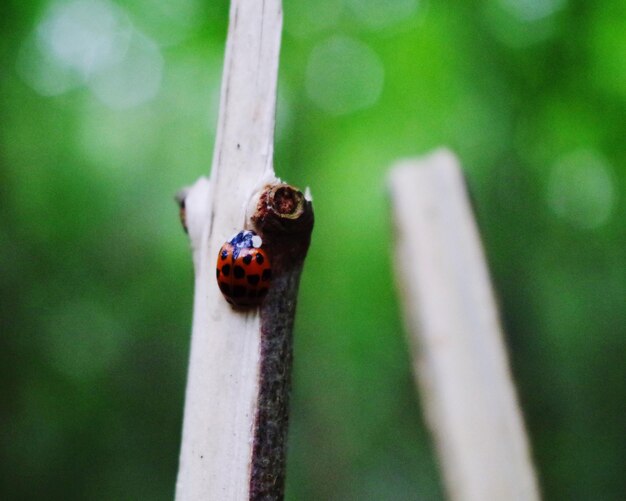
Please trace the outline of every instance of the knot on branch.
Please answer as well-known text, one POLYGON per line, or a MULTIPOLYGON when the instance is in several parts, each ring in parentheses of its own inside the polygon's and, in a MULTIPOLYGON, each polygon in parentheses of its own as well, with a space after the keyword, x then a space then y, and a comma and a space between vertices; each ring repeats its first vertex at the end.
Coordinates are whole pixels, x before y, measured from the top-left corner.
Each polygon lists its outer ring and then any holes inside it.
POLYGON ((314 221, 311 201, 307 200, 304 194, 298 188, 282 183, 273 185, 268 185, 261 191, 255 212, 251 217, 252 224, 258 232, 269 238, 291 235, 295 238, 302 238, 303 233, 309 234, 312 230, 314 221))
POLYGON ((310 238, 314 223, 313 206, 302 191, 295 187, 284 183, 266 185, 260 192, 254 213, 251 216, 251 223, 256 232, 261 234, 266 245, 271 248, 272 255, 278 268, 286 267, 304 261, 310 242, 310 238))
POLYGON ((180 190, 176 193, 174 198, 179 207, 179 217, 184 231, 188 234, 188 228, 186 218, 186 205, 185 201, 187 196, 189 192, 189 188, 185 187, 180 190))

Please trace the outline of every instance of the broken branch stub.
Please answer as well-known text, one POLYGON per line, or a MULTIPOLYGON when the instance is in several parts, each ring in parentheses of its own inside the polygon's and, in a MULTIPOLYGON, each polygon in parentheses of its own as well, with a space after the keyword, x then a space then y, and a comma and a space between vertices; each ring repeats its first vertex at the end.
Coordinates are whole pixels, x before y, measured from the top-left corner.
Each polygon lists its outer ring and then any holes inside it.
POLYGON ((258 404, 255 421, 250 486, 250 499, 282 499, 284 488, 289 395, 292 363, 292 332, 297 300, 297 292, 303 264, 309 245, 314 220, 312 204, 300 190, 285 184, 267 185, 260 195, 256 210, 251 218, 253 227, 263 238, 273 262, 273 278, 269 293, 260 309, 261 321, 261 333, 258 404))
POLYGON ((251 222, 254 229, 263 236, 265 242, 280 266, 292 265, 303 260, 310 242, 310 236, 314 222, 312 203, 301 191, 294 187, 283 183, 265 186, 258 198, 255 211, 251 217, 251 222), (284 258, 287 258, 287 262, 283 263, 284 258))

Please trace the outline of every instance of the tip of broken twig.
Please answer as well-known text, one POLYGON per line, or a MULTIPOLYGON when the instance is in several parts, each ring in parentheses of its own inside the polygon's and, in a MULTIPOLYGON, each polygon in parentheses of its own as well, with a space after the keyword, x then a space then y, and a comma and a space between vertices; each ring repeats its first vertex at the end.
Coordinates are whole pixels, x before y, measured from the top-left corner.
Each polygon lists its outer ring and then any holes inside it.
POLYGON ((186 219, 186 207, 185 202, 186 198, 190 191, 190 187, 184 187, 177 192, 174 197, 175 202, 179 205, 179 215, 182 226, 185 233, 188 233, 188 229, 186 219))
POLYGON ((252 224, 258 232, 269 238, 281 236, 296 235, 301 239, 303 233, 311 233, 314 221, 311 201, 307 199, 304 193, 295 187, 284 183, 266 185, 260 193, 254 214, 250 217, 252 224))

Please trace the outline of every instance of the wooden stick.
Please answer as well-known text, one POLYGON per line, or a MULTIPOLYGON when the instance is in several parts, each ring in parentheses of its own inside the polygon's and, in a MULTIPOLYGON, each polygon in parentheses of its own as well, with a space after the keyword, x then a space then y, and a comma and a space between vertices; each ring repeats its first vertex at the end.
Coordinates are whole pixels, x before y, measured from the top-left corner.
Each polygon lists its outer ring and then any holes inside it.
POLYGON ((232 0, 222 86, 218 131, 210 180, 201 179, 180 199, 192 248, 196 279, 192 338, 176 499, 180 501, 213 500, 279 499, 283 497, 289 380, 291 370, 291 335, 298 282, 313 223, 311 202, 299 190, 279 182, 274 175, 272 160, 277 76, 282 19, 281 0, 232 0), (245 228, 253 228, 262 235, 271 255, 273 278, 269 293, 261 307, 244 310, 231 307, 222 296, 215 279, 215 265, 219 248, 231 235, 245 228))
POLYGON ((427 421, 433 434, 449 498, 456 501, 538 500, 539 494, 522 419, 510 373, 496 308, 479 236, 458 162, 452 153, 442 150, 424 158, 399 162, 390 177, 397 236, 397 273, 413 355, 415 372, 420 388, 427 421))

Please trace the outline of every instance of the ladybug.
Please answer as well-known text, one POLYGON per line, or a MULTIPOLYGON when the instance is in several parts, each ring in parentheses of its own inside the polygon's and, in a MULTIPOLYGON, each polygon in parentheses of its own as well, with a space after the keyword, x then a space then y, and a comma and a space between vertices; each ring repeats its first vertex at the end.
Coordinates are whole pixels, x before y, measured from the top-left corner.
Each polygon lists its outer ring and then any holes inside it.
POLYGON ((239 232, 222 246, 218 255, 216 269, 216 276, 219 287, 225 298, 232 306, 254 306, 259 304, 268 292, 271 276, 271 264, 267 252, 263 249, 261 237, 251 230, 239 232))

